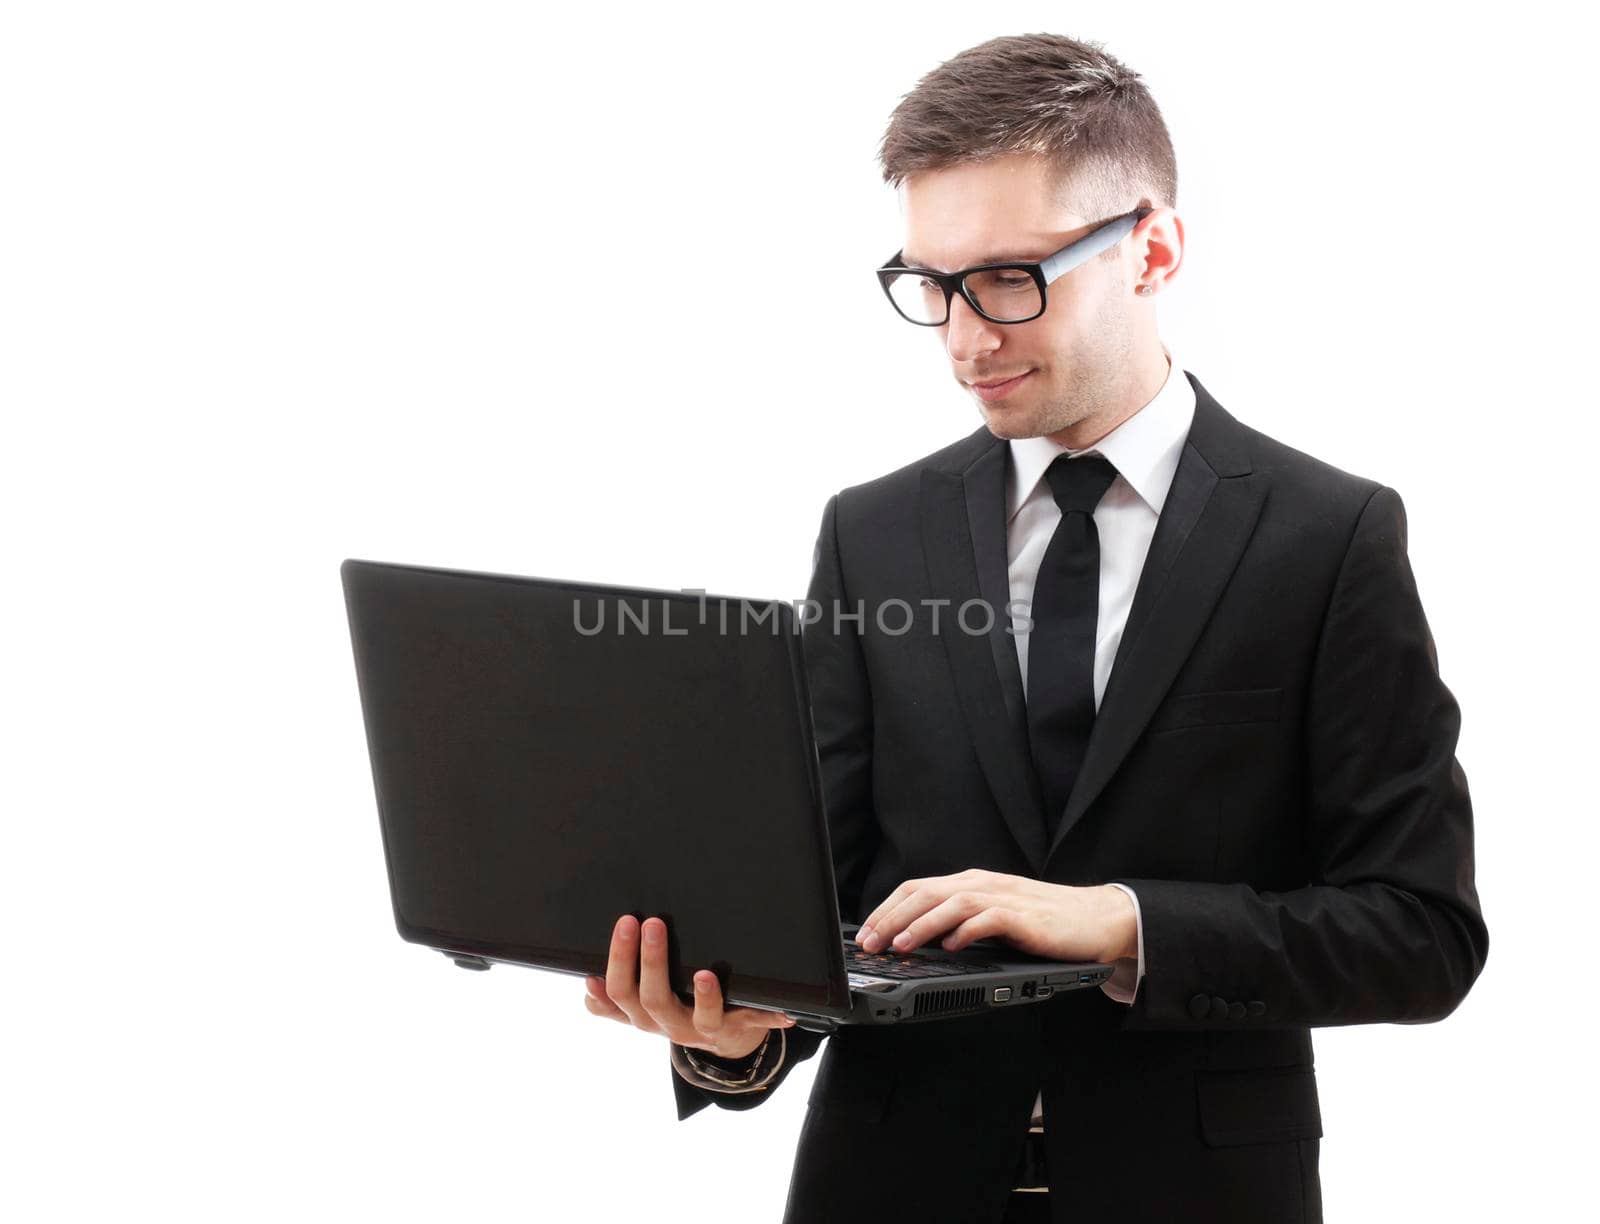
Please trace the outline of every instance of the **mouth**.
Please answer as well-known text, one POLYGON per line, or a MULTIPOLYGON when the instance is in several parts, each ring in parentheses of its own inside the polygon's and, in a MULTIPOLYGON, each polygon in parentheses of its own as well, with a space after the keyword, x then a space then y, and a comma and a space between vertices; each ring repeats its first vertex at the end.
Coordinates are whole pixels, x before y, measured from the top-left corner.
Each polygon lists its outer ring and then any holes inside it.
POLYGON ((1007 395, 1022 383, 1034 371, 1030 370, 1007 379, 985 382, 976 382, 967 384, 985 401, 991 402, 1007 395))

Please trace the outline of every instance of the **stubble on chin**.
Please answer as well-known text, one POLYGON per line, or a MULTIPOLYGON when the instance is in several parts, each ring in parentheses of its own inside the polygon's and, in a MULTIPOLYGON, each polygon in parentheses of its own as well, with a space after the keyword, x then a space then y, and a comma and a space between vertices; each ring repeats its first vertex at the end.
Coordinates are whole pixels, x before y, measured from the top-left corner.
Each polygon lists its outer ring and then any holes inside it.
POLYGON ((979 409, 992 435, 1005 440, 1019 439, 1055 434, 1080 422, 1086 415, 1070 406, 1051 401, 1044 401, 1024 408, 1020 406, 1010 407, 979 404, 979 409))
POLYGON ((1035 428, 1035 414, 1024 414, 1014 411, 996 410, 986 407, 980 406, 980 412, 991 434, 1000 439, 1007 440, 1018 439, 1035 436, 1041 431, 1035 428))

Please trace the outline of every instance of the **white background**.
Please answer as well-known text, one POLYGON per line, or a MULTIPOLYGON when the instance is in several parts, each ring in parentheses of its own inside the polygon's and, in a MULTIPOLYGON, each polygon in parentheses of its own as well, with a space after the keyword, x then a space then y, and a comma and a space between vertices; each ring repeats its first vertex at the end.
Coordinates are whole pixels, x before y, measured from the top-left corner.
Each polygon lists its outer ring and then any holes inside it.
POLYGON ((900 244, 899 211, 873 160, 888 112, 940 60, 995 35, 1047 30, 1097 40, 1148 78, 1178 148, 1187 259, 1161 303, 1163 337, 1235 417, 1402 494, 1412 558, 1446 681, 1459 700, 1491 957, 1475 991, 1443 1024, 1318 1030, 1324 1198, 1330 1221, 1568 1215, 1589 1159, 1594 650, 1589 639, 1593 421, 1589 48, 1551 7, 1196 8, 1190 5, 610 6, 282 3, 5 5, 0 23, 0 394, 3 405, 4 617, 5 1215, 23 1219, 778 1219, 814 1060, 758 1111, 675 1120, 665 1042, 587 1014, 578 977, 508 969, 473 975, 395 937, 337 569, 347 556, 798 599, 826 497, 961 437, 981 422, 937 344, 891 315, 871 271, 900 244), (717 258, 766 264, 763 297, 744 303, 717 258))

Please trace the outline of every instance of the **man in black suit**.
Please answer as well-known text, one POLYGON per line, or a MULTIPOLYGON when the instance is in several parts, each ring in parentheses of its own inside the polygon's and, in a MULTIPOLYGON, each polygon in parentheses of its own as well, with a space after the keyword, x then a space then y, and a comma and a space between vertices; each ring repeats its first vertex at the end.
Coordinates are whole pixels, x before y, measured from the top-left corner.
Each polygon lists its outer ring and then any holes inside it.
MULTIPOLYGON (((842 918, 873 928, 872 950, 999 938, 1038 955, 1117 964, 1107 986, 957 1021, 839 1029, 819 1063, 794 1166, 785 1220, 847 1222, 893 1214, 935 1221, 1112 1220, 1320 1221, 1319 1114, 1310 1029, 1318 1025, 1435 1021, 1454 1010, 1483 969, 1488 940, 1473 880, 1472 816, 1465 778, 1454 756, 1460 711, 1444 683, 1408 562, 1404 508, 1396 491, 1293 449, 1235 420, 1159 339, 1153 303, 1180 267, 1184 239, 1167 130, 1138 77, 1094 46, 1039 34, 983 43, 928 76, 897 110, 884 146, 885 178, 903 189, 907 244, 878 274, 896 311, 941 338, 957 381, 978 399, 985 424, 957 443, 828 500, 815 553, 804 647, 842 918)), ((723 1009, 713 982, 699 982, 692 1010, 667 989, 659 921, 621 920, 604 986, 590 978, 590 1010, 669 1037, 678 1114, 758 1106, 824 1039, 752 1008, 723 1009)))

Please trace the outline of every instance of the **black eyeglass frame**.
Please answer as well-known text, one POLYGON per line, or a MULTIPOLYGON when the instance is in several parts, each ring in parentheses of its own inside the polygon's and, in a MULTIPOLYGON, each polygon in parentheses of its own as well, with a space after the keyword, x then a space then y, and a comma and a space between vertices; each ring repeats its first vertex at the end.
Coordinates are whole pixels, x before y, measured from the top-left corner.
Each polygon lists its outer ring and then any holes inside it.
POLYGON ((898 251, 876 271, 880 285, 897 313, 913 325, 939 327, 948 323, 952 296, 957 292, 980 317, 997 324, 1016 324, 1028 322, 1041 316, 1048 306, 1046 287, 1063 275, 1114 245, 1134 229, 1140 220, 1155 209, 1141 207, 1111 219, 1038 262, 1004 262, 983 264, 948 273, 901 263, 903 251, 898 251), (965 286, 965 278, 972 273, 1001 269, 1019 270, 1030 274, 1038 289, 1041 306, 1036 313, 1021 319, 997 319, 985 312, 965 286), (945 303, 943 318, 935 322, 927 322, 906 316, 890 290, 892 275, 903 273, 916 273, 939 284, 943 291, 945 303))

